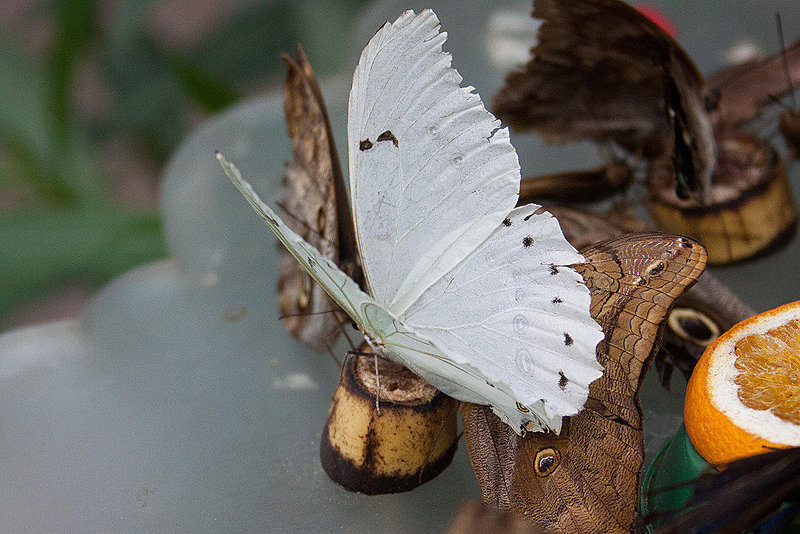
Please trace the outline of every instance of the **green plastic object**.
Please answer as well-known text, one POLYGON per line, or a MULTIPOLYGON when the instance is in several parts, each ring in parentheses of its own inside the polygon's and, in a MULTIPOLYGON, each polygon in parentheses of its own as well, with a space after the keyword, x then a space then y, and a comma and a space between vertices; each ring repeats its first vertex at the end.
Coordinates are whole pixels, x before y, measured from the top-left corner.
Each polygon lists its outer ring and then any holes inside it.
POLYGON ((714 470, 713 466, 700 456, 691 443, 683 423, 678 431, 664 446, 652 462, 645 475, 641 491, 641 501, 642 513, 646 516, 652 513, 661 513, 682 508, 687 504, 692 494, 692 488, 684 483, 699 476, 709 470, 714 470))
MULTIPOLYGON (((692 495, 692 488, 686 482, 710 471, 716 471, 712 464, 703 459, 693 446, 686 432, 685 425, 682 424, 674 436, 666 443, 650 465, 645 474, 640 495, 642 515, 646 517, 650 514, 659 514, 681 509, 687 505, 692 495)), ((779 510, 753 530, 749 530, 747 534, 774 528, 775 517, 781 514, 779 510)), ((800 520, 796 518, 790 525, 782 530, 788 534, 800 534, 800 520)), ((654 532, 650 525, 647 525, 648 532, 654 532)), ((786 502, 781 509, 790 505, 786 502)))

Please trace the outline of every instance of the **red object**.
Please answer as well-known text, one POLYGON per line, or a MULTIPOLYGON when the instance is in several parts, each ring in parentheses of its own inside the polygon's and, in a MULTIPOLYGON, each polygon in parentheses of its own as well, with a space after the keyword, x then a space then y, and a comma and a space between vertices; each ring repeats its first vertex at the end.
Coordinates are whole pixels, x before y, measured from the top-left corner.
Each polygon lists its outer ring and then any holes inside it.
POLYGON ((634 8, 649 19, 658 26, 673 39, 677 39, 677 29, 668 17, 661 11, 650 4, 642 3, 634 5, 634 8))

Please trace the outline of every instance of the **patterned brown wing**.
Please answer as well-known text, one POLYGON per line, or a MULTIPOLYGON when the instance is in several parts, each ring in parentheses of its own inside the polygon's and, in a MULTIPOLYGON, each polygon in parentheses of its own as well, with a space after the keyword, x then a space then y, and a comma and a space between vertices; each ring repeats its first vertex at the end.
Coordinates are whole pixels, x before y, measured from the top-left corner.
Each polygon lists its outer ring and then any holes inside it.
POLYGON ((764 109, 776 99, 792 91, 791 86, 786 79, 800 80, 800 40, 787 48, 784 56, 782 52, 761 60, 756 60, 723 69, 707 78, 705 86, 711 121, 716 125, 727 127, 735 126, 758 117, 764 109))
POLYGON ((700 76, 690 59, 674 41, 645 17, 625 3, 613 0, 535 0, 533 16, 544 21, 539 30, 538 43, 532 51, 532 58, 523 70, 510 73, 504 86, 492 100, 495 114, 514 128, 524 130, 535 128, 550 140, 559 142, 586 138, 601 141, 613 139, 627 146, 639 145, 642 140, 665 136, 669 126, 664 112, 665 78, 664 68, 673 53, 686 70, 689 81, 698 87, 702 85, 700 76))
MULTIPOLYGON (((706 346, 718 336, 742 320, 755 315, 755 311, 743 302, 710 272, 704 272, 695 285, 679 296, 669 314, 659 350, 653 362, 664 387, 668 390, 673 370, 677 368, 687 379, 706 346)), ((582 249, 594 243, 630 232, 640 232, 650 230, 649 225, 634 214, 630 206, 621 203, 615 205, 602 217, 594 213, 566 207, 548 207, 549 211, 558 219, 565 237, 575 248, 582 249)))
POLYGON ((583 251, 587 263, 575 266, 582 274, 592 294, 591 313, 604 329, 605 338, 597 347, 597 359, 605 367, 603 376, 591 384, 589 398, 583 410, 568 420, 560 435, 536 433, 519 438, 485 407, 471 405, 464 408, 464 427, 468 451, 486 503, 523 514, 547 532, 630 532, 639 526, 638 495, 644 448, 638 392, 643 375, 657 346, 666 317, 675 299, 694 283, 705 267, 705 251, 698 243, 683 237, 654 233, 627 235, 593 245, 583 251))
POLYGON ((543 20, 530 61, 523 69, 509 74, 503 87, 493 98, 493 111, 502 120, 516 130, 536 129, 549 142, 562 142, 586 139, 597 141, 612 140, 631 150, 641 148, 646 158, 673 152, 679 172, 687 176, 691 190, 703 190, 708 187, 716 157, 713 135, 702 97, 702 78, 691 60, 678 44, 645 16, 621 0, 535 0, 533 16, 543 20))
MULTIPOLYGON (((291 138, 293 158, 285 164, 284 190, 281 205, 287 214, 287 224, 327 257, 337 263, 349 274, 354 274, 356 257, 352 222, 339 161, 322 95, 311 68, 302 50, 298 48, 298 59, 283 55, 288 68, 284 89, 284 108, 288 134, 291 138)), ((334 341, 340 331, 344 316, 332 312, 338 309, 331 299, 313 281, 284 247, 279 246, 279 262, 278 301, 283 324, 293 336, 307 343, 318 351, 323 351, 334 341)))

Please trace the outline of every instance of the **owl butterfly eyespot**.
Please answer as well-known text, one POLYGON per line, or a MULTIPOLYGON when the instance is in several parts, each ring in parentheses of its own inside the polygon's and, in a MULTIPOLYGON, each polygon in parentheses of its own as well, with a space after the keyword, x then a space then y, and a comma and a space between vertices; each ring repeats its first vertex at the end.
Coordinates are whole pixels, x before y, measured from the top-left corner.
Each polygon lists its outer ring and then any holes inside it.
POLYGON ((630 151, 650 159, 671 153, 678 178, 677 191, 703 197, 710 183, 712 170, 716 162, 716 150, 712 128, 705 110, 702 89, 704 81, 690 58, 672 38, 646 17, 624 2, 617 0, 534 0, 533 17, 544 20, 538 31, 538 42, 527 65, 507 76, 505 84, 493 99, 493 109, 500 119, 519 131, 535 129, 549 142, 559 143, 582 140, 602 142, 613 141, 630 151))
MULTIPOLYGON (((284 86, 284 109, 288 132, 292 140, 292 159, 285 164, 284 190, 281 205, 288 215, 287 225, 313 245, 326 257, 343 267, 345 271, 355 274, 356 257, 351 216, 347 204, 342 173, 322 95, 310 65, 302 50, 298 47, 297 58, 282 56, 287 65, 287 76, 284 86)), ((339 334, 346 319, 335 304, 302 268, 284 247, 279 247, 279 260, 278 301, 283 324, 293 336, 305 342, 319 352, 328 348, 339 334)))
POLYGON ((560 463, 560 454, 559 450, 551 447, 547 447, 537 452, 533 465, 533 469, 537 476, 545 477, 553 473, 560 463))
POLYGON ((523 437, 516 435, 485 407, 470 405, 464 407, 464 431, 470 458, 486 504, 524 515, 545 532, 629 532, 642 520, 638 515, 638 494, 644 455, 641 410, 637 398, 641 374, 656 351, 655 342, 659 338, 672 305, 698 278, 705 267, 706 255, 702 246, 685 238, 666 234, 645 233, 625 235, 590 246, 582 251, 586 263, 574 266, 582 274, 591 294, 591 314, 603 327, 605 338, 597 347, 597 359, 604 367, 603 377, 591 383, 589 397, 583 410, 566 421, 561 433, 529 433, 523 437), (653 274, 652 263, 663 262, 664 268, 653 274), (646 274, 648 284, 640 285, 636 282, 646 274))

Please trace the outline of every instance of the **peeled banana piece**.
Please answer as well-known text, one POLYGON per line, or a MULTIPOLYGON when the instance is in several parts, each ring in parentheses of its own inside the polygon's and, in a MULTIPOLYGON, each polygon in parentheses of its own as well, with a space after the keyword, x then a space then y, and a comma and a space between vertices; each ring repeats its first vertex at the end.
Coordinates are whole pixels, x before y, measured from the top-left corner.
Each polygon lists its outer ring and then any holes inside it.
POLYGON ((373 495, 408 491, 435 477, 450 464, 457 446, 457 425, 456 421, 457 401, 445 395, 406 368, 378 357, 378 374, 376 378, 374 354, 361 353, 345 361, 340 382, 334 395, 321 442, 321 458, 324 469, 333 480, 351 491, 373 495), (380 414, 376 407, 376 395, 379 389, 380 414))

